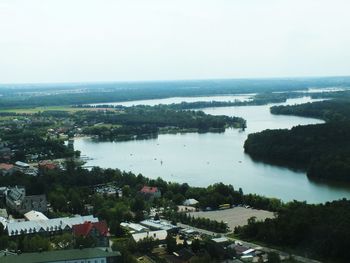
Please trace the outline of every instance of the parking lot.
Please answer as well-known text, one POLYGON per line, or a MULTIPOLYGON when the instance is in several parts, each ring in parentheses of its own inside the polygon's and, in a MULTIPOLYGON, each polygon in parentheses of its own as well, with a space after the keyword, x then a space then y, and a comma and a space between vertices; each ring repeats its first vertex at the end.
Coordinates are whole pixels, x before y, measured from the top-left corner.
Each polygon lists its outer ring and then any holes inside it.
POLYGON ((257 220, 264 220, 267 218, 273 218, 274 216, 273 212, 271 212, 264 210, 260 210, 249 208, 240 207, 230 208, 230 209, 210 211, 206 212, 200 211, 202 212, 192 212, 188 213, 192 216, 197 217, 207 218, 213 220, 226 222, 232 232, 236 226, 241 226, 247 224, 247 220, 252 217, 256 217, 257 220))

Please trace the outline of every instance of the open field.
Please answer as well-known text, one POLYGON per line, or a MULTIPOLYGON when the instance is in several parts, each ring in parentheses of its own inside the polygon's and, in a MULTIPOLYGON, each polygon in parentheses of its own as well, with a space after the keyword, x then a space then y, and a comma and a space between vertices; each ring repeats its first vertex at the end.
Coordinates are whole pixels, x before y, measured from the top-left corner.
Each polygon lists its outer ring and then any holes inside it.
POLYGON ((32 114, 44 111, 61 111, 74 112, 86 110, 113 110, 115 109, 107 108, 74 108, 68 105, 63 105, 61 106, 47 106, 41 107, 27 108, 7 109, 0 109, 0 112, 7 112, 23 114, 32 114))
POLYGON ((274 216, 273 212, 263 210, 259 210, 248 208, 240 207, 237 207, 224 210, 220 210, 204 212, 203 211, 199 212, 194 212, 188 213, 192 216, 197 217, 207 218, 213 220, 226 222, 229 227, 232 232, 236 226, 241 226, 247 224, 247 220, 252 217, 256 217, 257 220, 264 220, 267 218, 273 218, 274 216))

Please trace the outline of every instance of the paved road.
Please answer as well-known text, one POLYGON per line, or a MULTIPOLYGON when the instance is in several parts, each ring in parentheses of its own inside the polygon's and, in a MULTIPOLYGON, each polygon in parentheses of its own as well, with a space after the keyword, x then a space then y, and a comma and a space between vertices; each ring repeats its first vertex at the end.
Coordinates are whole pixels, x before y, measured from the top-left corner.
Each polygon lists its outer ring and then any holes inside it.
MULTIPOLYGON (((261 246, 260 245, 249 242, 244 241, 231 238, 225 235, 228 239, 238 241, 242 243, 242 245, 253 248, 257 248, 258 247, 262 250, 266 252, 274 252, 280 254, 280 255, 288 258, 289 254, 279 250, 261 246)), ((187 225, 179 223, 177 225, 180 227, 184 228, 188 228, 196 230, 198 233, 207 235, 212 236, 216 236, 220 235, 220 234, 210 231, 197 228, 187 225)), ((311 259, 297 255, 292 254, 291 256, 298 261, 302 262, 303 263, 323 263, 320 261, 311 259)))

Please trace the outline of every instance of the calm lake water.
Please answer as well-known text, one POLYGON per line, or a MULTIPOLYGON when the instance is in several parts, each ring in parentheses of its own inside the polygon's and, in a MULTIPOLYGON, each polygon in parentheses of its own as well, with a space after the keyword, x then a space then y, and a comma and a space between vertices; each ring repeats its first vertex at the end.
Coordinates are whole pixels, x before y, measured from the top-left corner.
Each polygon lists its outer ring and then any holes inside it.
MULTIPOLYGON (((305 200, 310 203, 318 203, 345 197, 350 198, 350 186, 332 185, 314 182, 309 180, 304 172, 298 172, 285 168, 253 161, 243 150, 243 145, 249 133, 261 131, 267 129, 290 128, 297 125, 303 125, 320 123, 324 122, 316 119, 288 116, 278 116, 270 114, 269 107, 276 104, 271 105, 212 108, 203 109, 205 113, 217 115, 239 116, 246 119, 248 127, 244 132, 237 129, 228 129, 223 133, 212 133, 200 134, 194 133, 161 135, 156 139, 121 142, 95 142, 88 138, 80 138, 75 141, 75 149, 81 151, 83 155, 93 158, 87 162, 87 166, 99 166, 105 168, 115 168, 136 173, 140 173, 147 177, 154 178, 160 177, 167 181, 186 182, 194 186, 205 186, 218 182, 223 182, 227 184, 232 184, 237 190, 240 186, 245 193, 255 193, 271 197, 276 197, 285 201, 298 200, 305 200)), ((278 105, 303 103, 313 101, 308 97, 292 99, 278 105)), ((142 102, 150 105, 165 103, 164 100, 152 100, 142 102)), ((179 102, 179 98, 166 99, 167 103, 179 102)), ((210 97, 210 100, 217 100, 217 97, 210 97)), ((234 100, 232 95, 226 100, 234 100)), ((201 97, 191 101, 203 100, 201 97)), ((130 102, 134 104, 139 104, 139 102, 130 102)))
POLYGON ((222 96, 212 96, 190 97, 177 97, 149 100, 128 101, 124 102, 117 102, 103 103, 89 104, 92 105, 119 105, 129 107, 129 106, 142 105, 147 105, 152 106, 160 104, 168 104, 186 102, 209 101, 209 102, 214 100, 217 101, 250 101, 255 94, 253 93, 251 94, 228 95, 222 96))

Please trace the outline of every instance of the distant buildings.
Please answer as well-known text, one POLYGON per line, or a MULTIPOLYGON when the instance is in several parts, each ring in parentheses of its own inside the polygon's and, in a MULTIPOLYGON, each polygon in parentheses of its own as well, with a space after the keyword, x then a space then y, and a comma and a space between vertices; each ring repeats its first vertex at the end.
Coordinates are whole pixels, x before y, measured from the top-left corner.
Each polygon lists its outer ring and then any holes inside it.
POLYGON ((44 195, 36 195, 26 196, 26 192, 24 187, 20 187, 16 186, 15 187, 11 187, 7 189, 6 196, 6 204, 9 209, 21 214, 24 214, 32 210, 33 210, 41 212, 46 212, 47 210, 47 203, 46 196, 44 195))
POLYGON ((27 175, 33 176, 37 176, 38 174, 38 169, 34 167, 29 166, 31 165, 19 161, 15 163, 15 165, 7 163, 0 163, 0 175, 4 176, 8 176, 12 175, 17 171, 19 171, 27 175))
POLYGON ((112 185, 108 185, 105 184, 101 185, 96 185, 94 189, 97 194, 105 195, 110 196, 115 196, 122 197, 122 191, 119 187, 112 185))
POLYGON ((161 191, 156 187, 145 186, 140 190, 140 194, 144 196, 145 198, 149 199, 160 198, 161 196, 161 191))

